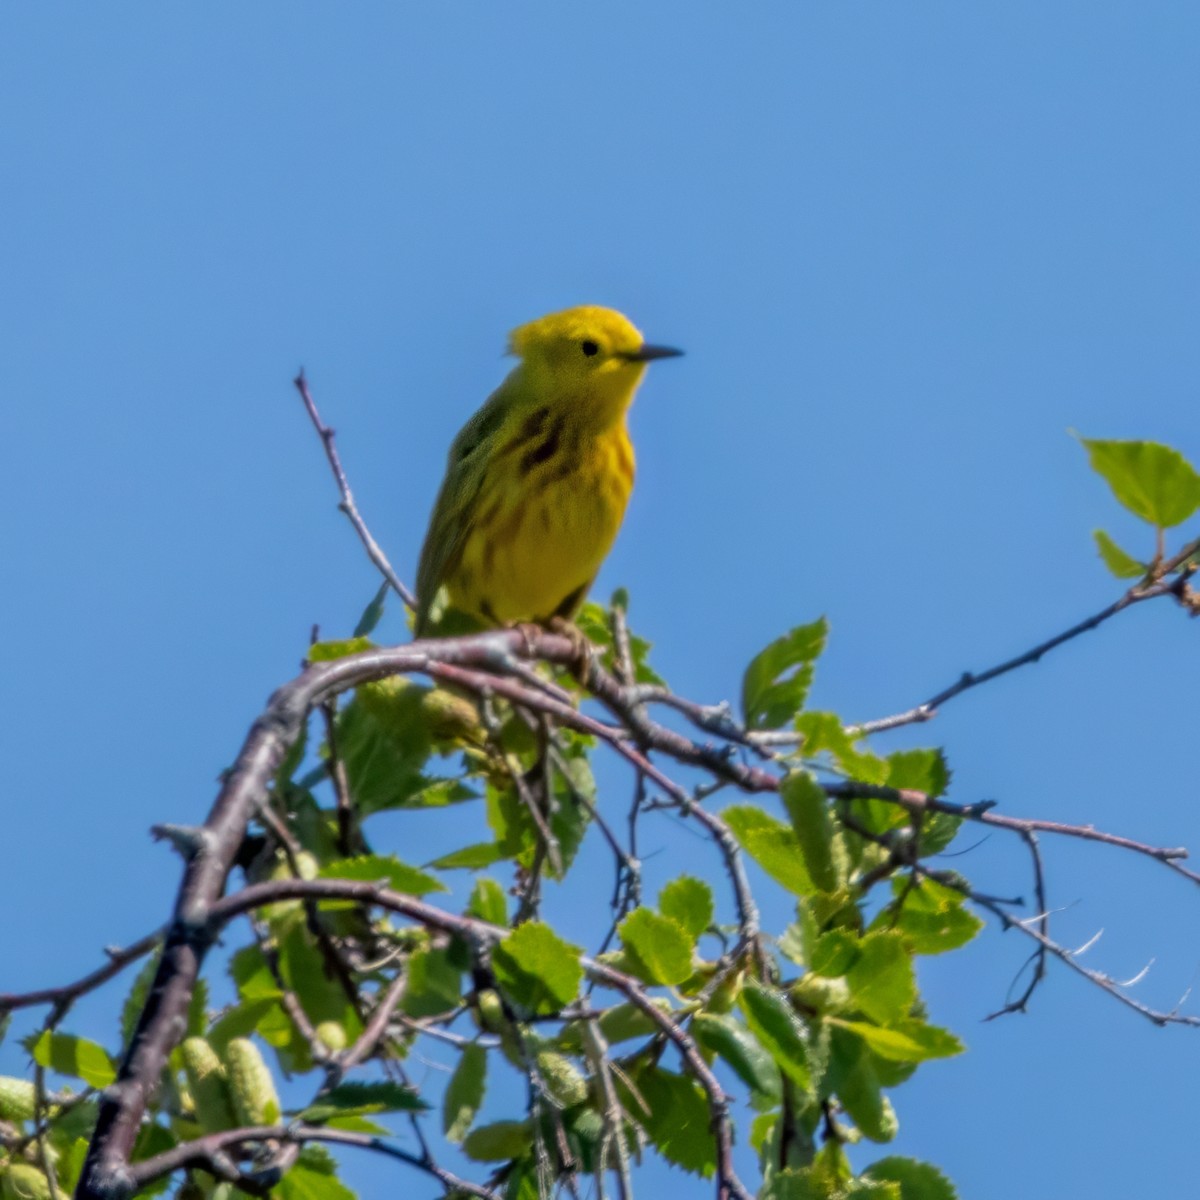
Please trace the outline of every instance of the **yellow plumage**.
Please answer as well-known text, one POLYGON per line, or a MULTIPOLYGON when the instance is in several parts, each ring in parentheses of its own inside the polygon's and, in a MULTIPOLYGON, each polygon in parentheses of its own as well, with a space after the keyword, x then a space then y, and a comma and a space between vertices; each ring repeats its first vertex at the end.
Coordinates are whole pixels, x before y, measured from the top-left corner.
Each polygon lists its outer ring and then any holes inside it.
POLYGON ((570 616, 577 610, 618 532, 633 483, 634 457, 625 417, 648 361, 680 352, 647 344, 629 320, 614 310, 586 305, 545 316, 513 331, 509 344, 519 363, 455 438, 422 551, 418 573, 417 636, 431 632, 437 596, 452 608, 487 626, 570 616))

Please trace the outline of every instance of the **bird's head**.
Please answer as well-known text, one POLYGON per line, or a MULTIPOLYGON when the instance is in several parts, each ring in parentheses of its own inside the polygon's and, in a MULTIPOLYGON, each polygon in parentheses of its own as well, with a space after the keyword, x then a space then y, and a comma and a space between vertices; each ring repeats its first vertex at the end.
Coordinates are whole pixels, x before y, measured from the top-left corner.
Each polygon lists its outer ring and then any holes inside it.
POLYGON ((589 398, 599 401, 604 409, 618 403, 622 410, 629 401, 649 360, 680 355, 680 350, 646 343, 640 331, 621 313, 601 306, 579 306, 544 316, 515 329, 510 336, 509 350, 523 361, 523 373, 541 393, 561 395, 566 402, 589 398))

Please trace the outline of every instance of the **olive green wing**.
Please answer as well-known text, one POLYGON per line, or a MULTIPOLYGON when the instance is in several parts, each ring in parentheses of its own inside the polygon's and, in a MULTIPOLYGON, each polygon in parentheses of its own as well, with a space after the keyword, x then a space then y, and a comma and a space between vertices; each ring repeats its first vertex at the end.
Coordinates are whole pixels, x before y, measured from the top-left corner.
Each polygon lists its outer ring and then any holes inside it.
POLYGON ((511 400, 502 385, 470 419, 455 438, 448 456, 445 476, 436 500, 419 561, 417 580, 418 605, 415 626, 416 637, 427 635, 430 607, 438 590, 458 564, 468 535, 474 523, 478 499, 506 414, 511 409, 511 400))

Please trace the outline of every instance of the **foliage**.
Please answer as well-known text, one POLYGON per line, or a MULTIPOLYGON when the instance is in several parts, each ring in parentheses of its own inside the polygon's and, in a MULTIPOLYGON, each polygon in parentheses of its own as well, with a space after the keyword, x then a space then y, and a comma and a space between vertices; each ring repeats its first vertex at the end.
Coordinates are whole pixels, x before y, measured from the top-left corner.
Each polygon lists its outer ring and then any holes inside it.
MULTIPOLYGON (((752 1151, 767 1200, 951 1200, 955 1189, 934 1166, 870 1150, 895 1138, 899 1122, 891 1093, 920 1066, 962 1051, 960 1040, 930 1016, 918 989, 918 959, 961 949, 982 927, 969 882, 935 862, 974 811, 945 802, 951 774, 940 749, 881 752, 835 714, 805 707, 827 630, 822 619, 794 628, 751 660, 741 688, 742 725, 725 710, 675 707, 703 731, 729 739, 730 754, 690 740, 674 751, 680 784, 636 756, 633 804, 624 818, 592 775, 603 728, 567 718, 570 702, 591 711, 576 671, 496 671, 481 688, 461 674, 439 688, 394 675, 360 683, 349 698, 325 700, 326 738, 317 750, 295 739, 237 853, 245 885, 258 888, 245 943, 224 924, 230 1003, 213 1009, 202 980, 193 990, 132 1152, 134 1168, 189 1142, 202 1146, 191 1163, 137 1177, 149 1195, 173 1183, 186 1200, 227 1200, 255 1189, 295 1200, 346 1200, 350 1195, 321 1139, 388 1149, 449 1194, 534 1200, 579 1175, 631 1180, 635 1161, 652 1154, 695 1178, 688 1194, 748 1195, 734 1170, 733 1134, 744 1173, 752 1151), (712 838, 724 867, 708 880, 680 873, 646 898, 636 858, 616 830, 653 820, 651 800, 712 838), (586 838, 612 850, 612 903, 586 952, 563 896, 598 894, 578 856, 586 838), (461 844, 431 860, 410 844, 390 853, 399 814, 439 810, 461 844), (782 930, 760 931, 750 879, 787 897, 794 919, 782 930), (307 1143, 279 1177, 254 1173, 291 1139, 307 1143), (213 1148, 211 1139, 239 1126, 271 1126, 270 1132, 213 1148), (706 800, 712 780, 742 789, 735 802, 706 800), (754 751, 759 776, 734 769, 737 749, 754 751), (447 1068, 431 1079, 410 1065, 431 1058, 447 1068), (500 679, 531 690, 509 696, 500 679)), ((45 1026, 26 1041, 37 1081, 0 1079, 0 1181, 5 1196, 48 1199, 78 1186, 100 1092, 111 1084, 165 957, 152 956, 132 982, 109 1048, 63 1029, 75 993, 54 1004, 45 1026)), ((1098 530, 1102 559, 1118 578, 1139 580, 1123 604, 1159 590, 1194 608, 1195 542, 1169 555, 1162 536, 1200 509, 1200 478, 1177 452, 1148 443, 1084 441, 1087 454, 1123 506, 1155 529, 1155 546, 1135 557, 1098 530)), ((580 617, 598 667, 642 696, 609 714, 645 744, 644 704, 664 695, 646 643, 626 630, 622 594, 608 611, 590 604, 580 617)), ((337 663, 367 652, 387 594, 381 588, 348 640, 312 646, 311 664, 337 663)), ((176 832, 176 844, 192 855, 197 840, 176 832)))

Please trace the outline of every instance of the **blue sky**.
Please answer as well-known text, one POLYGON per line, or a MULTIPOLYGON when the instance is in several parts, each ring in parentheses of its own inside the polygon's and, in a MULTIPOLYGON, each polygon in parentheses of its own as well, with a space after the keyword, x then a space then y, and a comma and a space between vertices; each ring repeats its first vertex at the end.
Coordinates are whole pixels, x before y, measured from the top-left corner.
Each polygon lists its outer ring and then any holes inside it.
MULTIPOLYGON (((897 3, 354 5, 65 6, 51 1, 0 13, 0 309, 3 424, 0 534, 6 893, 25 913, 0 933, 6 988, 64 980, 163 918, 179 865, 145 835, 152 822, 201 818, 249 720, 297 664, 314 621, 331 636, 348 631, 376 583, 344 521, 289 379, 304 364, 375 532, 410 579, 448 441, 506 369, 500 355, 509 327, 568 303, 607 302, 688 357, 652 368, 632 416, 640 476, 625 528, 597 589, 630 588, 635 626, 657 644, 656 664, 680 691, 710 701, 735 694, 748 655, 790 625, 827 613, 834 631, 813 698, 855 720, 895 711, 1103 606, 1118 592, 1091 549, 1093 526, 1137 540, 1068 433, 1165 440, 1199 461, 1197 311, 1200 304, 1200 11, 1183 3, 897 3)), ((1000 1002, 1025 949, 991 929, 967 952, 923 964, 932 1014, 967 1038, 967 1056, 925 1068, 897 1094, 901 1150, 939 1162, 971 1198, 1178 1194, 1191 1184, 1197 1033, 1156 1029, 1057 970, 1026 1017, 979 1024, 1000 1002)), ((957 799, 998 798, 1005 812, 1095 823, 1158 843, 1200 845, 1195 803, 1196 627, 1164 604, 1134 611, 1027 671, 957 701, 913 740, 946 745, 957 799)), ((1137 995, 1166 1008, 1197 980, 1195 889, 1113 852, 1056 844, 1045 847, 1061 937, 1078 943, 1105 929, 1088 962, 1127 976, 1158 960, 1137 995)), ((1022 855, 993 836, 954 864, 990 891, 1027 891, 1022 855)), ((83 1011, 82 1026, 107 1039, 113 997, 83 1011)), ((366 1190, 401 1178, 360 1162, 351 1177, 366 1190)))

